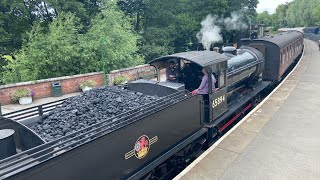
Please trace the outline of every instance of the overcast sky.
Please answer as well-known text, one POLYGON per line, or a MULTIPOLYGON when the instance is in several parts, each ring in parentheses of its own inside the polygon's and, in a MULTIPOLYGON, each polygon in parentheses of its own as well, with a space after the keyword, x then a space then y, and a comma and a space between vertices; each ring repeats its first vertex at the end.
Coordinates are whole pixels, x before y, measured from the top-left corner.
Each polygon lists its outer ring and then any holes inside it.
POLYGON ((274 13, 278 5, 283 4, 287 2, 291 2, 293 0, 259 0, 259 3, 257 8, 257 12, 260 13, 266 10, 271 14, 274 13))

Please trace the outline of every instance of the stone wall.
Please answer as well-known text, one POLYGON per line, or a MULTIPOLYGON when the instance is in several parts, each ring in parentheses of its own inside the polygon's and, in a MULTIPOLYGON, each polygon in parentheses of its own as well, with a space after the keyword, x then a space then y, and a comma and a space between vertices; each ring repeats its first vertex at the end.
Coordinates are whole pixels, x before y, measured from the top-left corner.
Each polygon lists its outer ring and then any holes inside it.
MULTIPOLYGON (((44 98, 52 96, 52 92, 51 89, 52 83, 57 82, 61 83, 62 90, 62 94, 67 94, 81 91, 79 84, 87 80, 95 80, 99 86, 103 86, 103 72, 96 72, 98 73, 93 73, 77 75, 48 79, 41 80, 28 82, 19 83, 6 85, 0 85, 0 101, 2 105, 10 104, 14 102, 11 101, 10 95, 18 89, 22 88, 26 88, 34 90, 35 94, 34 99, 44 98)), ((125 76, 129 80, 134 80, 138 79, 138 74, 144 72, 144 74, 149 73, 153 73, 151 72, 155 69, 151 66, 147 65, 142 65, 134 67, 118 70, 112 71, 107 75, 107 79, 108 85, 112 85, 115 78, 119 76, 125 76)))

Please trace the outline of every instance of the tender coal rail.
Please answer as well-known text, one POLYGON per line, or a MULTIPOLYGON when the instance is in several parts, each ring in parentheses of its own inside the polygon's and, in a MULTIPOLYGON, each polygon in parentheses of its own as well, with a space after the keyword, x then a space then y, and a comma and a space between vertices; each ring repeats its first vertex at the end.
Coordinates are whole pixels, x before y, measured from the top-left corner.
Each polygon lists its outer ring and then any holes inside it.
POLYGON ((46 113, 50 112, 51 111, 57 107, 62 105, 63 102, 67 100, 68 99, 60 99, 62 100, 55 101, 48 103, 43 104, 38 106, 28 108, 16 111, 4 114, 3 113, 3 117, 4 117, 17 121, 26 120, 24 119, 29 119, 32 117, 37 117, 42 116, 46 113))

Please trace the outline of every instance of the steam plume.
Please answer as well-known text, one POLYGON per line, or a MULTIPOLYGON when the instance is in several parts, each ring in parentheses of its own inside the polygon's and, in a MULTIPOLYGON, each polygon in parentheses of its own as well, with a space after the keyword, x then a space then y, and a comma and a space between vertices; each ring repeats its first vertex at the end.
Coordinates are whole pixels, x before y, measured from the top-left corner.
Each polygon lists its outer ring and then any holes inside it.
POLYGON ((201 23, 202 27, 200 31, 200 32, 197 33, 197 38, 199 42, 203 44, 204 48, 204 49, 209 50, 211 45, 215 43, 220 42, 224 39, 223 38, 221 34, 221 27, 224 26, 228 31, 233 30, 244 30, 248 28, 248 26, 242 21, 243 15, 239 12, 231 12, 231 17, 223 18, 218 18, 218 16, 207 15, 207 16, 201 23))
POLYGON ((214 17, 211 15, 207 15, 206 19, 201 22, 202 28, 197 34, 197 38, 199 42, 201 42, 206 50, 209 50, 211 45, 211 44, 222 41, 223 39, 221 35, 221 28, 218 26, 216 24, 218 20, 218 19, 215 15, 214 17))
POLYGON ((226 27, 226 29, 230 31, 231 30, 244 30, 248 28, 248 26, 244 23, 242 21, 243 16, 242 15, 240 12, 232 12, 231 15, 231 17, 228 17, 224 19, 224 23, 226 27))

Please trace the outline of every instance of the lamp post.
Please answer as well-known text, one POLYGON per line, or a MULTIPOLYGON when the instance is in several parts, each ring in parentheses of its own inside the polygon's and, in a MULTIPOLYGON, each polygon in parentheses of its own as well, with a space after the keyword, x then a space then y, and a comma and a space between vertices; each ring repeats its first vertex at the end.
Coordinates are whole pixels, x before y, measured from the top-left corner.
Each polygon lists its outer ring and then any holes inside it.
POLYGON ((102 45, 100 45, 101 49, 101 64, 103 71, 104 86, 106 89, 107 83, 106 73, 105 64, 105 51, 106 43, 106 39, 104 36, 101 40, 100 44, 102 45))
POLYGON ((251 34, 252 28, 252 23, 251 16, 249 16, 249 22, 250 32, 251 34))

